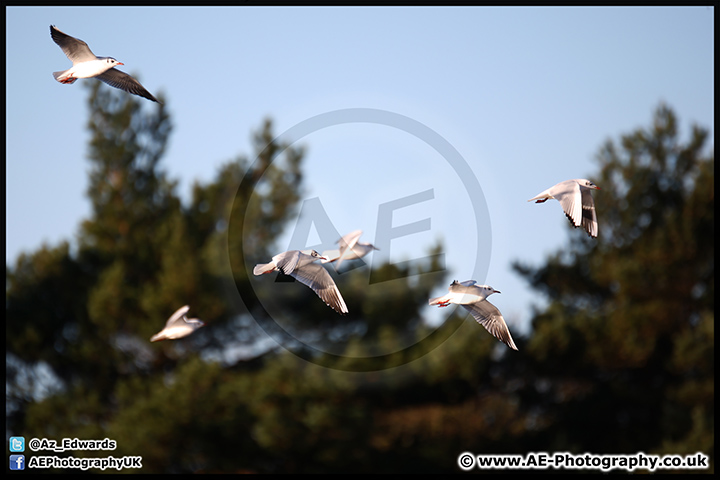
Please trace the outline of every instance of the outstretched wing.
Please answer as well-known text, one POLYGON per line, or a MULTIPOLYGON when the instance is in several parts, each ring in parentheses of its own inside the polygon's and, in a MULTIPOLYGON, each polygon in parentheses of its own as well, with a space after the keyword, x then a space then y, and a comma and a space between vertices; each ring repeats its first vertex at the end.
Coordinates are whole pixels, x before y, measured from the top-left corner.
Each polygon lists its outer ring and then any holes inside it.
POLYGON ((454 281, 449 287, 449 292, 461 294, 467 294, 481 296, 482 290, 477 286, 477 282, 473 280, 469 280, 461 282, 454 281))
POLYGON ((559 202, 564 212, 573 225, 577 227, 581 226, 582 222, 582 198, 579 184, 573 182, 567 186, 570 187, 555 195, 559 202))
POLYGON ((103 73, 95 77, 96 78, 113 87, 120 89, 129 93, 137 95, 158 103, 161 103, 141 85, 140 82, 128 74, 115 68, 110 68, 103 73))
POLYGON ((596 212, 593 198, 590 189, 582 189, 582 226, 591 237, 597 237, 598 233, 598 226, 596 212))
POLYGON ((190 306, 186 305, 177 310, 167 321, 165 327, 166 328, 172 327, 174 325, 179 322, 184 322, 183 318, 189 310, 190 306))
POLYGON ((362 234, 362 230, 357 230, 343 236, 338 242, 340 254, 337 263, 336 268, 339 268, 342 263, 344 259, 357 257, 358 255, 353 252, 353 249, 357 243, 359 239, 362 234))
POLYGON ((487 331, 514 350, 518 350, 514 342, 504 319, 499 310, 487 300, 471 304, 463 304, 462 306, 472 314, 476 321, 485 327, 487 331))
POLYGON ((68 35, 51 25, 50 28, 52 39, 63 51, 73 64, 87 61, 96 60, 97 58, 92 52, 84 41, 68 35))
POLYGON ((345 302, 330 274, 321 265, 314 263, 309 263, 289 273, 293 277, 310 288, 328 305, 339 313, 343 314, 348 312, 345 302))

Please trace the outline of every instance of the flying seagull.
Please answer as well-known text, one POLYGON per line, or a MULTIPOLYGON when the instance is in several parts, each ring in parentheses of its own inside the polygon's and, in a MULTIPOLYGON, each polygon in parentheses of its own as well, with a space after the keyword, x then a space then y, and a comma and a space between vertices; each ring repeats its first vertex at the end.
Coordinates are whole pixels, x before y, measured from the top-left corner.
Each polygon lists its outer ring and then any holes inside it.
POLYGON ((326 259, 314 250, 290 250, 273 256, 271 262, 266 264, 257 264, 252 272, 256 275, 260 275, 278 271, 293 277, 310 288, 329 306, 339 313, 344 314, 349 312, 341 294, 331 276, 321 265, 313 263, 317 260, 326 259))
POLYGON ((178 339, 186 336, 192 333, 197 329, 206 325, 200 319, 188 319, 186 315, 190 307, 186 305, 177 310, 167 321, 163 330, 151 337, 150 341, 152 342, 170 339, 178 339))
POLYGON ((429 305, 437 305, 444 308, 450 304, 458 304, 470 312, 477 322, 484 326, 491 334, 514 350, 518 350, 512 338, 503 316, 497 308, 486 299, 489 295, 500 292, 487 285, 477 285, 477 281, 471 280, 460 282, 456 280, 449 286, 449 293, 441 297, 434 298, 429 300, 429 305))
POLYGON ((133 77, 113 67, 124 64, 111 57, 98 57, 94 55, 86 43, 81 40, 68 35, 51 25, 50 27, 51 37, 73 63, 70 69, 53 73, 54 78, 59 82, 65 84, 72 84, 79 78, 96 78, 111 86, 159 103, 157 99, 151 94, 133 77))
POLYGON ((550 199, 557 199, 566 215, 572 224, 576 227, 583 227, 586 232, 592 237, 597 237, 598 233, 598 226, 596 212, 593 198, 591 194, 591 189, 601 189, 588 179, 573 179, 565 181, 559 183, 528 200, 528 202, 535 200, 538 203, 542 203, 550 199))
POLYGON ((323 251, 322 256, 327 257, 320 262, 325 263, 337 262, 335 269, 338 269, 343 261, 362 258, 373 250, 380 250, 372 244, 358 241, 362 234, 362 230, 357 230, 347 234, 337 241, 340 249, 323 251))

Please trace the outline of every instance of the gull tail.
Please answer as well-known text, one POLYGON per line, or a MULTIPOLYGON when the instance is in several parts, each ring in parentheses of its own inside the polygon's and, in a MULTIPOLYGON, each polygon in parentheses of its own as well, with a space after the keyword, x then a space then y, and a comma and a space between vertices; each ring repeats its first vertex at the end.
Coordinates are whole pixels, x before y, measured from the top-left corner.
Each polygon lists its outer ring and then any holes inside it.
POLYGON ((435 305, 443 303, 446 303, 447 299, 446 300, 446 296, 443 296, 439 297, 433 298, 429 300, 429 305, 435 305))
POLYGON ((272 272, 273 271, 277 269, 273 263, 268 263, 266 264, 258 264, 254 267, 253 271, 254 275, 260 275, 272 272))
POLYGON ((553 198, 543 193, 540 194, 526 201, 530 202, 535 201, 537 202, 535 203, 542 203, 546 201, 551 198, 553 198))
POLYGON ((61 83, 68 84, 72 84, 78 79, 73 77, 68 78, 67 74, 68 70, 64 70, 66 71, 61 71, 53 72, 53 76, 55 80, 61 83))

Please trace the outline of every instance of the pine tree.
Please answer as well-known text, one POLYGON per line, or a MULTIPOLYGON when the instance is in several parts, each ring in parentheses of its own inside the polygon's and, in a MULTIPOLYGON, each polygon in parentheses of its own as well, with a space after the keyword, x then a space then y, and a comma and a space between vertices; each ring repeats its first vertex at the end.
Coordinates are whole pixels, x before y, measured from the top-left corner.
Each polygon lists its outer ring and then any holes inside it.
POLYGON ((707 150, 708 130, 693 125, 686 143, 681 142, 676 116, 669 107, 662 105, 656 111, 650 128, 637 130, 622 137, 619 143, 608 140, 598 155, 601 168, 595 182, 603 189, 594 193, 600 228, 598 239, 579 238, 538 268, 516 263, 514 268, 551 301, 546 309, 536 312, 527 348, 526 375, 532 375, 536 380, 527 379, 524 395, 549 420, 547 449, 623 453, 640 451, 670 453, 712 453, 714 408, 714 336, 714 157, 707 150))

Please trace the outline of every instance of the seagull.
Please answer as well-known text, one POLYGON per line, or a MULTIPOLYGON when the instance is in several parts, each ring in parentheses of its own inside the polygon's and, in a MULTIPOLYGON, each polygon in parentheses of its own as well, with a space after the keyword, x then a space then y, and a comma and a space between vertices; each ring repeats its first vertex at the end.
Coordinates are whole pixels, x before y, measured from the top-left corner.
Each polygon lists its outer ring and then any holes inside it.
POLYGON ((528 202, 535 200, 538 203, 542 203, 550 199, 557 199, 571 223, 576 227, 583 227, 588 234, 592 237, 597 237, 598 233, 598 227, 595 207, 593 198, 591 194, 591 189, 601 189, 588 179, 574 179, 565 181, 559 183, 528 200, 528 202))
POLYGON ((253 271, 254 275, 260 275, 278 271, 293 277, 310 288, 329 306, 339 313, 344 314, 348 313, 348 309, 340 292, 329 273, 320 265, 313 262, 326 259, 316 251, 312 250, 291 250, 273 256, 271 262, 266 264, 257 264, 253 271))
POLYGON ((437 305, 441 307, 445 307, 452 303, 460 305, 470 312, 477 322, 485 327, 491 334, 514 350, 518 350, 514 342, 504 319, 497 307, 487 301, 487 297, 494 293, 502 293, 487 285, 477 285, 477 281, 471 280, 460 282, 456 280, 449 286, 449 293, 441 297, 434 298, 429 300, 429 305, 437 305))
POLYGON ((159 103, 157 99, 151 94, 133 77, 113 67, 124 64, 111 57, 96 57, 85 42, 77 38, 68 35, 51 25, 50 27, 51 37, 73 63, 70 69, 53 73, 54 78, 59 82, 65 84, 72 84, 79 78, 96 78, 111 86, 159 103))
POLYGON ((192 333, 197 329, 204 326, 206 324, 198 319, 189 319, 185 316, 190 307, 186 305, 177 310, 167 321, 163 330, 151 337, 150 341, 152 342, 170 339, 178 339, 186 336, 192 333))
POLYGON ((365 256, 373 250, 380 250, 370 243, 363 243, 358 241, 363 232, 359 229, 347 234, 336 242, 340 245, 340 249, 323 251, 322 256, 326 258, 320 262, 325 263, 329 263, 337 261, 336 270, 340 267, 341 263, 345 260, 359 259, 365 256))

